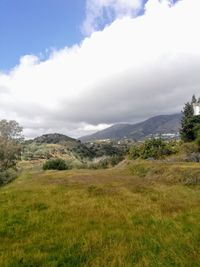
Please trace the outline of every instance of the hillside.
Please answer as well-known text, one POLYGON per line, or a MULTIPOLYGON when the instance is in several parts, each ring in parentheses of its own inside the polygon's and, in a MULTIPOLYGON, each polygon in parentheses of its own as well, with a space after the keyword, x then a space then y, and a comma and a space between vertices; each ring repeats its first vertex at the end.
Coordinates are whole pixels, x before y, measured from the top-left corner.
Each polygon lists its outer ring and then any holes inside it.
POLYGON ((33 140, 34 142, 42 144, 43 143, 52 144, 56 144, 64 142, 72 141, 76 142, 76 139, 70 137, 62 134, 56 133, 52 133, 54 134, 47 134, 37 137, 33 140))
POLYGON ((22 152, 22 160, 41 160, 55 158, 62 158, 66 160, 75 161, 89 160, 96 158, 103 157, 108 157, 116 155, 121 156, 126 152, 128 147, 126 145, 122 145, 115 143, 111 144, 85 144, 78 140, 72 138, 65 135, 55 133, 53 134, 47 134, 37 137, 34 139, 25 141, 22 152))
POLYGON ((176 133, 179 131, 181 118, 182 114, 174 114, 170 115, 162 115, 156 116, 139 123, 135 124, 117 124, 105 129, 101 131, 99 131, 91 135, 81 137, 80 140, 84 142, 97 140, 104 139, 110 139, 117 140, 125 138, 128 138, 137 140, 141 140, 146 138, 151 135, 160 134, 176 133))
POLYGON ((62 157, 61 158, 68 160, 73 160, 77 158, 79 159, 86 158, 90 158, 94 157, 94 153, 84 144, 83 145, 80 141, 62 134, 54 133, 52 134, 47 134, 37 137, 34 139, 25 141, 23 148, 22 155, 22 159, 27 160, 45 159, 62 157))

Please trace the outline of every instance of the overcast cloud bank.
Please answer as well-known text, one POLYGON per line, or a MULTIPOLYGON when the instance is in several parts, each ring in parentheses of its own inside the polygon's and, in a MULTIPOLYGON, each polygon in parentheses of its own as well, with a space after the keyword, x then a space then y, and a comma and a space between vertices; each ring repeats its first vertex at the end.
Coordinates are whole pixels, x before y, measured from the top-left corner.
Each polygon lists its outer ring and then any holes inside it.
MULTIPOLYGON (((130 6, 130 13, 126 12, 129 16, 117 16, 114 22, 102 30, 93 32, 90 37, 85 38, 81 44, 53 52, 47 61, 42 61, 34 55, 28 55, 21 57, 20 64, 7 73, 0 73, 0 118, 15 119, 25 128, 25 135, 30 137, 49 132, 61 132, 75 137, 102 129, 114 123, 123 122, 135 122, 156 115, 180 112, 184 103, 190 98, 193 93, 198 94, 200 86, 200 38, 199 33, 200 18, 199 14, 200 6, 200 0, 182 0, 173 5, 168 1, 149 0, 146 5, 144 15, 136 17, 130 17, 134 10, 138 10, 141 1, 132 1, 136 6, 130 6)), ((109 1, 117 4, 124 2, 127 9, 130 1, 109 1)), ((99 0, 93 0, 94 4, 107 1, 99 0)), ((95 24, 91 30, 96 30, 95 24)))

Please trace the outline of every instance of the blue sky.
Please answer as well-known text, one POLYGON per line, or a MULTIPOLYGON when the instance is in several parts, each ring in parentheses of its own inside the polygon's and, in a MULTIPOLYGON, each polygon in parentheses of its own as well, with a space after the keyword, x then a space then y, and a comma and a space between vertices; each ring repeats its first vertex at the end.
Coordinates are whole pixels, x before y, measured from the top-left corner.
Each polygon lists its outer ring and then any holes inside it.
MULTIPOLYGON (((42 52, 42 59, 48 58, 48 52, 52 49, 60 49, 66 46, 70 47, 74 44, 80 43, 84 36, 81 30, 81 26, 85 18, 86 8, 86 0, 8 0, 0 0, 0 71, 6 71, 18 64, 21 56, 28 54, 33 54, 40 57, 42 52)), ((104 28, 105 24, 112 21, 104 16, 104 20, 99 22, 98 28, 100 29, 104 28)), ((144 5, 147 0, 143 0, 144 5)), ((139 13, 143 13, 142 9, 139 13)))
MULTIPOLYGON (((8 70, 18 64, 21 56, 28 54, 33 54, 40 57, 42 52, 42 59, 46 59, 51 49, 60 49, 66 46, 70 47, 74 44, 79 43, 84 37, 81 31, 81 26, 85 18, 86 8, 86 0, 1 0, 0 3, 0 70, 4 71, 8 70)), ((99 22, 99 28, 102 29, 109 20, 104 15, 104 20, 99 22)), ((143 14, 143 9, 141 9, 139 14, 143 14)), ((143 6, 147 1, 148 0, 143 0, 143 6)))
POLYGON ((20 57, 26 54, 32 54, 37 55, 41 52, 44 53, 46 49, 55 48, 60 48, 71 45, 78 42, 83 38, 80 29, 80 25, 84 19, 85 11, 85 0, 1 0, 0 3, 0 69, 5 70, 15 66, 19 61, 20 57))

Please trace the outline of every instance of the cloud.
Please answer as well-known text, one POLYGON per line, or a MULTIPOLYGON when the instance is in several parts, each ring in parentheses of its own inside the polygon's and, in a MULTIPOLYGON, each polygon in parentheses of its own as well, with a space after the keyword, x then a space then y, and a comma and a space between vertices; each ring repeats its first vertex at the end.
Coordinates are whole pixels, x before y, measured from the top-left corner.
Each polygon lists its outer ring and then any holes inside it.
POLYGON ((86 17, 84 22, 83 23, 82 27, 82 31, 85 35, 89 35, 93 32, 102 28, 105 24, 109 24, 116 19, 119 18, 126 16, 134 16, 138 13, 142 6, 142 0, 87 0, 86 5, 86 17))
POLYGON ((195 93, 198 95, 200 86, 200 38, 198 34, 198 26, 200 22, 199 12, 200 4, 199 0, 182 0, 171 6, 168 1, 148 0, 144 15, 135 18, 125 17, 116 19, 113 23, 101 31, 95 32, 89 37, 85 38, 80 45, 76 45, 72 47, 53 52, 46 61, 42 61, 33 55, 27 55, 21 58, 19 65, 15 67, 8 73, 0 73, 0 118, 15 119, 23 125, 27 136, 32 136, 49 132, 59 132, 68 134, 72 136, 80 136, 119 122, 134 122, 142 120, 154 115, 180 112, 184 103, 195 93))

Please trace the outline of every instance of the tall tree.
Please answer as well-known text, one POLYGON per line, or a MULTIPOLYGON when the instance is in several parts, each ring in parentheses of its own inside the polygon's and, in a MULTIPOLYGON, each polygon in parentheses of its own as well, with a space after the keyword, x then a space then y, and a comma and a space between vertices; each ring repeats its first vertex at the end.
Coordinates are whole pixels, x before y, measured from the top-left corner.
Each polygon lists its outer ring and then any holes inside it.
POLYGON ((16 164, 17 159, 19 159, 20 155, 21 148, 20 144, 23 139, 22 133, 22 129, 16 121, 12 121, 2 120, 0 122, 0 171, 4 171, 15 166, 16 164))
POLYGON ((197 100, 195 95, 193 95, 192 98, 191 104, 197 103, 197 100))
POLYGON ((181 123, 181 128, 180 132, 181 138, 184 142, 189 142, 195 140, 196 136, 196 129, 195 131, 196 126, 200 123, 200 116, 194 116, 194 113, 193 104, 197 102, 195 95, 194 94, 190 103, 188 101, 185 105, 182 114, 183 112, 183 115, 181 123))

